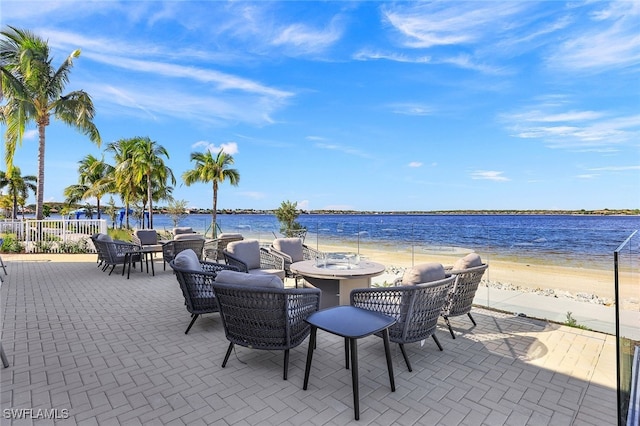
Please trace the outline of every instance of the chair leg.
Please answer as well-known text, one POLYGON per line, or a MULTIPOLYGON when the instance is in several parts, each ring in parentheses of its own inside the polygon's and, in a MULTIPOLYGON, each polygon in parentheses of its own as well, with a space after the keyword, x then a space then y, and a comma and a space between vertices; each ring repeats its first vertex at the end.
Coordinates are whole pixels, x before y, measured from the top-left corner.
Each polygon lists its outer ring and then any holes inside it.
POLYGON ((474 326, 478 326, 477 325, 475 321, 470 312, 468 313, 467 314, 469 318, 472 322, 474 326))
POLYGON ((407 366, 409 372, 413 371, 408 357, 404 347, 404 344, 400 343, 399 342, 399 346, 404 359, 407 366))
POLYGON ((433 339, 437 345, 440 351, 443 351, 443 348, 440 343, 438 339, 435 334, 432 334, 432 337, 433 339))
POLYGON ((233 342, 230 342, 229 346, 227 351, 223 362, 222 367, 223 368, 225 367, 230 355, 232 351, 234 346, 233 342))
POLYGON ((114 270, 116 265, 114 265, 116 264, 112 265, 112 267, 109 273, 110 276, 111 274, 114 270))
POLYGON ((445 316, 443 317, 448 327, 450 333, 453 339, 455 339, 456 338, 451 325, 448 317, 445 316))
POLYGON ((188 334, 189 331, 192 326, 196 320, 198 318, 199 314, 192 314, 192 319, 190 323, 185 332, 185 334, 188 334))
POLYGON ((289 355, 289 349, 286 349, 284 352, 284 363, 283 380, 287 380, 288 371, 289 355))
POLYGON ((2 257, 0 257, 0 267, 2 267, 4 271, 5 275, 9 275, 7 274, 6 265, 4 264, 4 260, 3 262, 2 257))

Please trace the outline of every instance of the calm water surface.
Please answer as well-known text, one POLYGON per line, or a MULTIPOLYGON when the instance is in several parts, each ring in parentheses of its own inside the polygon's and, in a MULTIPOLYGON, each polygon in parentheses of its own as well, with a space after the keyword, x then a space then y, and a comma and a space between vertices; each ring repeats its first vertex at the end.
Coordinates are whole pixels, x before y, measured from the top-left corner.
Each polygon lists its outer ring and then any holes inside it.
MULTIPOLYGON (((473 250, 485 256, 511 260, 564 264, 571 266, 588 267, 592 265, 611 267, 614 250, 635 230, 640 229, 640 216, 527 215, 303 215, 297 220, 308 229, 307 243, 312 245, 316 242, 330 244, 345 242, 378 246, 393 250, 412 248, 416 251, 440 253, 462 253, 473 250)), ((219 225, 224 232, 236 232, 263 240, 268 240, 279 234, 279 224, 274 215, 222 215, 217 216, 219 225)), ((180 226, 191 226, 201 232, 210 227, 211 216, 194 214, 181 221, 180 226)), ((154 228, 170 230, 174 225, 166 215, 154 215, 154 228)))

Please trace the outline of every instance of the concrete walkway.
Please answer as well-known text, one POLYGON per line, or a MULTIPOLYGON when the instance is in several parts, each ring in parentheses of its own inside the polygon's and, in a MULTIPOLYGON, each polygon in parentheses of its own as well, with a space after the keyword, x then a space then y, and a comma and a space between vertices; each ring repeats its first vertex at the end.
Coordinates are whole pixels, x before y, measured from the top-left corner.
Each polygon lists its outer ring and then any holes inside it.
MULTIPOLYGON (((175 277, 157 261, 155 277, 138 270, 127 280, 118 269, 110 276, 96 268, 95 256, 3 256, 9 272, 1 289, 2 343, 12 366, 0 371, 2 424, 54 424, 43 417, 58 416, 55 424, 112 425, 196 425, 200 424, 239 425, 335 425, 354 424, 350 371, 344 369, 343 340, 320 331, 308 391, 302 391, 307 341, 291 352, 288 381, 282 381, 283 353, 238 347, 223 370, 221 364, 228 344, 217 313, 199 318, 188 335, 183 334, 190 319, 175 277)), ((444 325, 437 333, 445 351, 440 352, 432 340, 406 346, 415 371, 408 372, 396 344, 392 346, 397 392, 390 392, 381 339, 374 336, 359 341, 361 418, 358 424, 393 425, 599 425, 616 423, 615 338, 610 335, 474 308, 475 328, 465 316, 452 319, 458 338, 452 339, 444 325)))

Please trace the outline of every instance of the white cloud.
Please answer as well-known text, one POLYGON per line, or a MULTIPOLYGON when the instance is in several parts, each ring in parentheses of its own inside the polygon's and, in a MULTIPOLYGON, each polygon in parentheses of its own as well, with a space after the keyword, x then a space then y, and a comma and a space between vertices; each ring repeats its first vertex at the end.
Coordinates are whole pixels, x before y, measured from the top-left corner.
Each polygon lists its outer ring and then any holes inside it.
POLYGON ((507 181, 511 180, 504 176, 502 171, 486 171, 478 170, 480 171, 475 171, 471 173, 471 178, 475 180, 482 180, 503 181, 507 181))
POLYGON ((310 205, 309 200, 303 200, 297 202, 297 208, 301 210, 308 210, 310 205))
POLYGON ((203 141, 199 141, 192 145, 193 148, 198 148, 203 147, 207 150, 215 154, 217 154, 221 150, 229 155, 233 155, 239 152, 239 150, 236 142, 229 142, 218 145, 209 142, 203 141))
POLYGON ((418 168, 422 166, 423 164, 423 163, 415 161, 413 161, 409 163, 408 166, 412 168, 418 168))
POLYGON ((342 30, 337 26, 335 20, 324 29, 315 29, 300 23, 291 24, 284 27, 279 30, 277 35, 270 43, 275 46, 285 46, 287 50, 291 50, 298 54, 306 54, 324 51, 338 41, 339 41, 342 35, 342 30))
POLYGON ((535 105, 522 112, 503 114, 500 118, 507 123, 507 127, 515 137, 526 139, 540 139, 548 146, 552 148, 583 149, 596 149, 605 148, 611 150, 620 144, 634 142, 640 137, 640 115, 615 115, 612 111, 574 110, 558 111, 569 106, 567 101, 554 102, 535 105))
POLYGON ((392 112, 398 114, 414 116, 425 116, 433 114, 435 110, 434 108, 428 105, 423 104, 411 103, 396 103, 390 105, 392 112))
POLYGON ((597 3, 595 4, 601 8, 591 14, 592 21, 584 26, 576 26, 573 32, 564 43, 559 44, 554 53, 550 55, 548 59, 551 66, 566 68, 576 70, 588 70, 597 71, 613 68, 623 68, 637 65, 640 60, 640 32, 638 32, 638 22, 640 22, 640 4, 636 1, 618 1, 597 3))

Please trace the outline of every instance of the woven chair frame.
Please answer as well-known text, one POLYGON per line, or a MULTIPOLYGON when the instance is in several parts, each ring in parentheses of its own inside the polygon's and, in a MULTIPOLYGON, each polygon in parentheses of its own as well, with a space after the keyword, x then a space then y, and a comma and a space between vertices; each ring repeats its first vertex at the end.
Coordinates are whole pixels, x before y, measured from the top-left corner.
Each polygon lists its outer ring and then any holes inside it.
MULTIPOLYGON (((123 265, 124 269, 127 258, 126 255, 140 248, 140 246, 122 241, 104 241, 96 239, 93 241, 99 254, 98 259, 102 261, 102 270, 105 271, 111 265, 110 276, 117 265, 123 265)), ((135 264, 137 262, 141 262, 141 253, 136 253, 131 255, 131 261, 135 264)))
MULTIPOLYGON (((298 279, 298 275, 291 271, 290 267, 293 262, 293 260, 291 256, 275 248, 271 245, 268 250, 272 253, 283 258, 284 262, 284 268, 286 277, 298 279)), ((315 260, 324 255, 321 251, 314 249, 303 244, 302 246, 303 252, 303 260, 315 260)))
POLYGON ((200 239, 195 239, 191 240, 187 239, 183 240, 172 240, 167 242, 162 245, 163 259, 164 263, 163 267, 166 271, 166 264, 174 260, 175 256, 182 251, 189 249, 193 250, 196 254, 199 260, 202 260, 202 257, 205 240, 204 238, 200 239))
POLYGON ((476 323, 470 313, 475 295, 484 274, 489 264, 483 264, 483 265, 462 270, 453 270, 451 266, 445 267, 446 272, 454 275, 456 279, 441 314, 445 321, 449 329, 451 335, 455 340, 455 335, 450 323, 449 318, 467 314, 475 327, 476 323))
POLYGON ((456 276, 450 276, 444 279, 424 284, 390 287, 353 289, 350 294, 350 305, 391 316, 396 318, 397 322, 389 328, 389 341, 399 344, 408 369, 413 371, 403 344, 416 342, 431 337, 441 351, 442 347, 435 334, 438 320, 456 276))
POLYGON ((201 271, 193 271, 177 267, 172 259, 170 266, 174 271, 178 282, 185 300, 185 305, 187 309, 192 315, 191 321, 185 332, 187 335, 198 316, 203 314, 219 312, 218 303, 212 285, 217 273, 222 270, 230 270, 237 271, 237 268, 228 265, 204 261, 200 261, 201 271))
POLYGON ((225 359, 222 365, 224 367, 235 344, 253 349, 268 350, 285 350, 285 357, 283 379, 287 379, 289 350, 301 344, 310 333, 310 325, 305 321, 311 314, 319 309, 320 297, 320 289, 297 289, 293 288, 279 289, 228 284, 216 282, 212 284, 217 298, 226 336, 230 343, 225 359))

